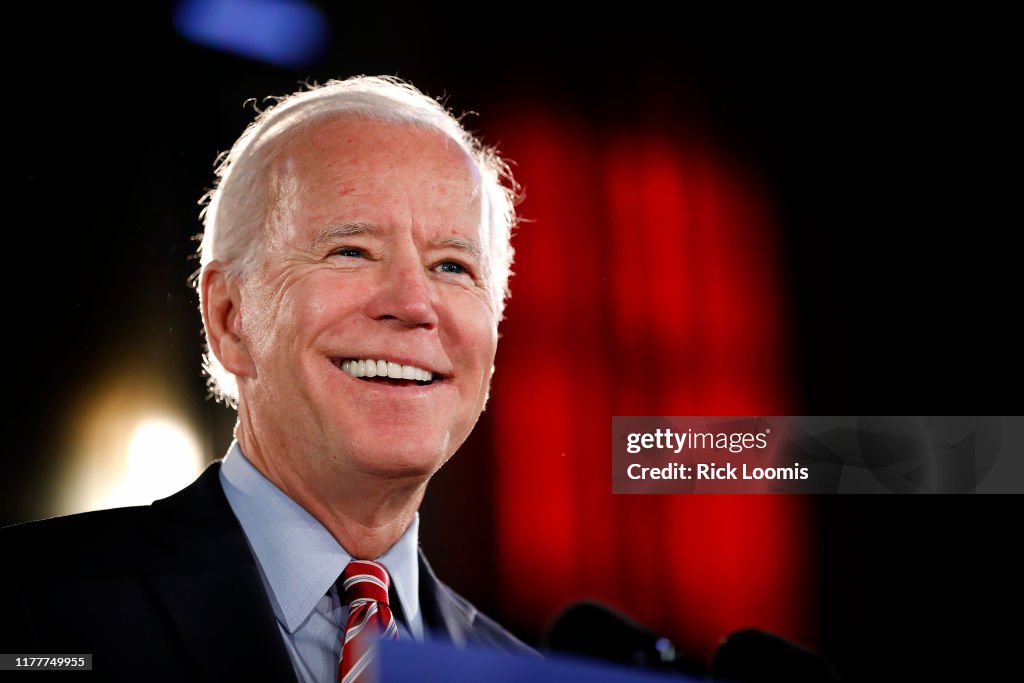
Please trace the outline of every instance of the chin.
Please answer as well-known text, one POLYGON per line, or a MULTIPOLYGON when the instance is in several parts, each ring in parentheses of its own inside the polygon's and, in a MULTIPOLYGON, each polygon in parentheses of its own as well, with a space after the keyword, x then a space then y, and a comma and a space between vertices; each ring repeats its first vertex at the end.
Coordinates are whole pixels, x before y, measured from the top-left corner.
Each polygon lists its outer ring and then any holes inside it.
POLYGON ((363 472, 383 479, 390 478, 398 479, 417 478, 427 479, 433 475, 448 458, 441 456, 426 459, 421 452, 415 454, 399 453, 386 453, 376 452, 372 457, 360 462, 360 468, 363 472))
POLYGON ((342 448, 349 453, 347 458, 353 467, 364 474, 387 478, 401 478, 430 477, 451 455, 448 449, 450 442, 448 438, 440 435, 424 435, 422 429, 409 434, 404 429, 379 430, 380 436, 366 434, 362 439, 349 440, 342 448))

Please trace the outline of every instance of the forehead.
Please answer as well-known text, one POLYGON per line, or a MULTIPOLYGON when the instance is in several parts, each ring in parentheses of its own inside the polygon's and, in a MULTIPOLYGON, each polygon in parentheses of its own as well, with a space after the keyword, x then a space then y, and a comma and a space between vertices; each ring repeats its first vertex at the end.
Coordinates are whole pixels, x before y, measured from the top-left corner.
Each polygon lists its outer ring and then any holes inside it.
POLYGON ((436 129, 407 123, 370 120, 343 116, 309 124, 305 131, 291 145, 291 156, 318 161, 320 166, 336 167, 343 161, 349 163, 352 170, 364 169, 379 161, 398 166, 430 164, 447 176, 460 177, 475 172, 475 165, 458 143, 436 129))
POLYGON ((471 227, 475 233, 480 223, 480 176, 475 164, 459 145, 440 132, 405 124, 346 118, 313 124, 286 147, 271 169, 273 213, 303 232, 327 222, 348 219, 385 223, 408 222, 433 230, 464 232, 471 227))

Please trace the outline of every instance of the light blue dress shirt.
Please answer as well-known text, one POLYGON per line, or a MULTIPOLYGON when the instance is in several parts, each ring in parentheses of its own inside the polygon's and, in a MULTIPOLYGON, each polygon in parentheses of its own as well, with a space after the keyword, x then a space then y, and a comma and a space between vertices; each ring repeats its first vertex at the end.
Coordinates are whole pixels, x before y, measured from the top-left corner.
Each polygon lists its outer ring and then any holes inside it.
MULTIPOLYGON (((231 508, 240 523, 255 557, 287 650, 300 681, 304 683, 335 683, 348 610, 340 598, 335 584, 351 557, 322 524, 261 474, 245 457, 237 442, 233 442, 221 466, 220 481, 231 508)), ((378 561, 388 569, 405 620, 397 619, 401 639, 424 640, 424 627, 419 603, 418 526, 418 512, 407 532, 378 561)))

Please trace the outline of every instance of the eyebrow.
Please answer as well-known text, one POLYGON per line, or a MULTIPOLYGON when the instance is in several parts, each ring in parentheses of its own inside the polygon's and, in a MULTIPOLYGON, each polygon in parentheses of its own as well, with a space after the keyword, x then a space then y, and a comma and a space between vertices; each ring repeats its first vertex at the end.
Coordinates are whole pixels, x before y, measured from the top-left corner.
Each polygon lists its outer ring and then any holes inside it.
POLYGON ((437 240, 432 243, 433 247, 450 248, 462 251, 469 254, 477 261, 481 260, 482 254, 482 250, 479 244, 474 240, 456 235, 437 240))
POLYGON ((344 223, 340 224, 330 224, 321 229, 313 241, 310 248, 311 251, 316 251, 318 247, 324 243, 334 242, 339 239, 356 235, 373 234, 379 232, 378 226, 370 223, 344 223))
MULTIPOLYGON (((322 228, 311 244, 311 251, 316 251, 319 246, 325 243, 331 243, 339 239, 360 235, 374 235, 380 232, 379 226, 371 223, 357 223, 330 224, 322 228)), ((456 235, 432 241, 431 246, 435 248, 452 248, 467 253, 477 261, 481 260, 483 252, 477 241, 456 235)))

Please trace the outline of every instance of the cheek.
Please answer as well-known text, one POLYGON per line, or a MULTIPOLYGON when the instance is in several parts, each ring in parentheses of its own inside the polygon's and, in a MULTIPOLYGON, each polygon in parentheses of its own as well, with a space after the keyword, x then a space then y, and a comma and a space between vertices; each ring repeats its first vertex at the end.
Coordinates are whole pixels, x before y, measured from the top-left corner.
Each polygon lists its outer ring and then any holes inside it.
POLYGON ((293 324, 298 328, 295 332, 310 331, 314 333, 331 328, 339 328, 351 323, 372 293, 372 287, 364 278, 350 273, 339 273, 327 271, 311 275, 301 285, 289 291, 286 304, 292 312, 293 324))
POLYGON ((458 352, 459 358, 466 367, 482 374, 485 383, 489 379, 497 345, 497 328, 494 315, 486 304, 474 299, 472 303, 466 303, 461 307, 456 305, 452 309, 451 339, 458 352))
POLYGON ((284 292, 274 312, 275 320, 275 335, 281 348, 298 347, 297 352, 322 351, 339 332, 349 329, 356 321, 369 292, 367 285, 356 278, 329 272, 310 274, 284 292))
POLYGON ((257 360, 261 359, 266 363, 279 363, 282 358, 288 355, 286 351, 300 342, 299 336, 304 331, 310 329, 310 323, 322 314, 322 303, 300 287, 292 287, 278 292, 273 296, 265 289, 255 291, 250 300, 250 305, 245 308, 243 323, 245 327, 246 337, 257 360))
POLYGON ((245 291, 240 317, 240 333, 254 356, 258 359, 264 355, 263 351, 273 343, 271 338, 276 325, 273 314, 274 308, 268 298, 266 290, 261 287, 248 287, 245 291))

